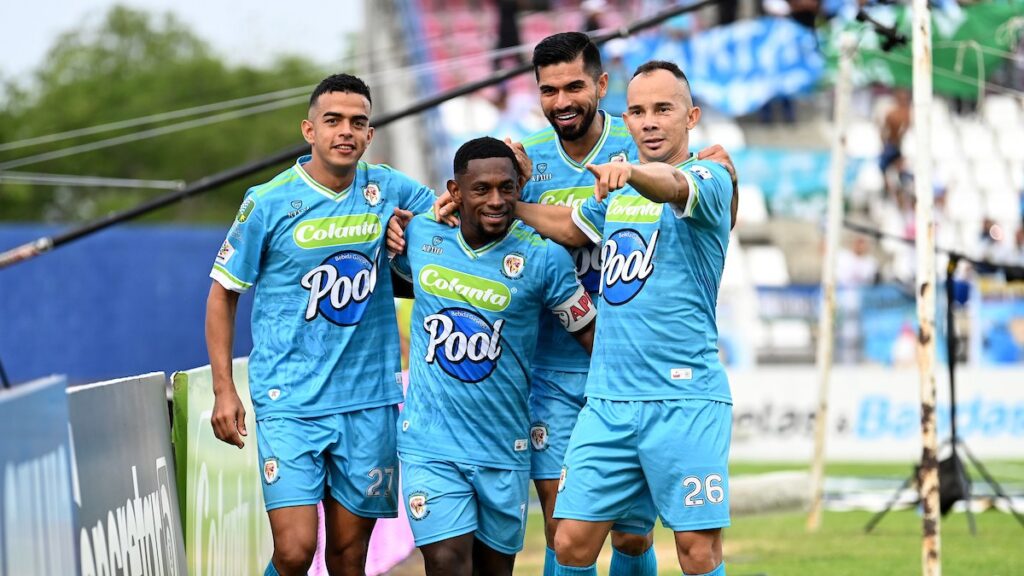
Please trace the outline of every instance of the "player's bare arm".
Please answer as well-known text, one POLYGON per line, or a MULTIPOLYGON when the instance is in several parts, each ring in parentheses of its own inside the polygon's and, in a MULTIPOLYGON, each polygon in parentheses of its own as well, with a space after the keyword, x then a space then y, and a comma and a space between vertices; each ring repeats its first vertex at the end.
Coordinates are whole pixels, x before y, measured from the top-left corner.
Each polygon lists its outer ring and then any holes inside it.
POLYGON ((205 328, 207 345, 211 366, 215 399, 211 422, 216 437, 226 443, 242 448, 244 444, 242 437, 247 435, 245 420, 246 411, 238 395, 232 376, 232 350, 235 319, 239 294, 225 288, 214 280, 208 296, 205 328))
POLYGON ((569 248, 585 246, 590 242, 589 238, 576 226, 571 217, 572 208, 564 206, 533 204, 518 201, 516 209, 516 216, 532 227, 541 235, 569 248))
POLYGON ((572 333, 573 336, 587 352, 588 354, 592 353, 593 344, 596 327, 596 320, 592 320, 585 328, 576 332, 572 333))
POLYGON ((399 208, 394 208, 393 217, 389 220, 386 233, 386 245, 388 254, 392 256, 405 253, 405 245, 404 230, 413 217, 412 211, 403 210, 399 208))

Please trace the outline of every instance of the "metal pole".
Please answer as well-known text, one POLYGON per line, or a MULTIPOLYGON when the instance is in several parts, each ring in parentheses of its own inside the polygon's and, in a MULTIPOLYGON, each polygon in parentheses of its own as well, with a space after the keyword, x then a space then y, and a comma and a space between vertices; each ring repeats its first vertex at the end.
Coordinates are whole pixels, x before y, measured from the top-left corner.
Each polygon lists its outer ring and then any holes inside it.
POLYGON ((836 259, 842 227, 843 211, 843 187, 846 164, 846 137, 851 84, 852 61, 856 44, 854 34, 845 31, 839 39, 839 66, 835 89, 834 126, 832 145, 827 218, 825 255, 821 283, 822 295, 819 323, 816 360, 819 376, 818 405, 815 418, 815 441, 811 472, 811 502, 806 524, 807 531, 816 532, 821 525, 828 412, 829 383, 834 353, 834 330, 836 307, 836 259))
POLYGON ((922 452, 919 480, 919 495, 923 506, 921 559, 923 576, 939 576, 941 572, 941 549, 939 503, 939 482, 937 452, 935 357, 935 289, 936 271, 931 152, 932 52, 929 0, 913 0, 913 103, 915 130, 914 186, 916 198, 917 307, 919 326, 917 358, 920 374, 922 452))

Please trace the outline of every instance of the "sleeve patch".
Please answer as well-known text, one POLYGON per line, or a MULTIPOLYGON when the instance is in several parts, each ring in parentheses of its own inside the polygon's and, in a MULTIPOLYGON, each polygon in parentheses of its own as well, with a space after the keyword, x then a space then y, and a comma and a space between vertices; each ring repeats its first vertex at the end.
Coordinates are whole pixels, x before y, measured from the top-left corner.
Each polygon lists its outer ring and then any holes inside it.
POLYGON ((693 166, 689 168, 690 172, 696 175, 702 180, 707 180, 712 178, 712 173, 706 167, 697 165, 699 166, 693 166))
POLYGON ((235 249, 229 241, 230 240, 225 240, 219 250, 215 261, 219 264, 227 264, 235 254, 235 249))

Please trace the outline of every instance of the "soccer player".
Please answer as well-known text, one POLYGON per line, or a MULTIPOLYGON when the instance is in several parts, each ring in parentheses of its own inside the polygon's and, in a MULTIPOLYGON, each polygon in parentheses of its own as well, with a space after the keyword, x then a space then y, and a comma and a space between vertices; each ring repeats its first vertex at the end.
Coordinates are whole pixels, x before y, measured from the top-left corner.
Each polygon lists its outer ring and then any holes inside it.
POLYGON ((403 492, 416 543, 424 553, 427 575, 511 574, 516 553, 522 548, 527 509, 531 443, 544 442, 539 431, 530 429, 527 398, 540 313, 551 314, 576 340, 572 345, 589 354, 595 311, 590 296, 578 282, 567 251, 538 235, 513 217, 522 177, 513 150, 499 140, 485 137, 466 142, 454 158, 455 179, 448 182, 448 190, 460 207, 458 229, 437 221, 431 213, 413 217, 405 231, 407 254, 398 258, 400 268, 408 266, 415 293, 410 383, 398 439, 403 478, 403 492))
POLYGON ((735 182, 727 167, 689 155, 688 133, 700 119, 700 109, 693 105, 687 78, 675 64, 655 60, 639 67, 629 85, 625 121, 639 149, 640 164, 613 162, 586 166, 595 177, 594 196, 575 208, 520 203, 516 212, 542 234, 570 247, 602 241, 601 316, 586 388, 587 402, 574 429, 562 472, 555 514, 560 519, 555 538, 558 574, 596 574, 595 561, 610 527, 624 521, 652 528, 656 514, 675 532, 677 555, 684 574, 725 575, 721 549, 721 529, 729 525, 728 455, 731 433, 731 398, 727 378, 718 357, 715 306, 736 207, 735 182))
POLYGON ((359 161, 373 137, 370 90, 359 78, 344 74, 327 77, 314 89, 301 130, 312 151, 267 183, 250 189, 215 261, 207 305, 206 334, 216 398, 211 420, 217 438, 242 448, 246 434, 245 412, 232 380, 231 363, 234 320, 239 295, 255 285, 252 319, 253 348, 249 361, 250 391, 254 408, 264 498, 274 540, 274 554, 264 574, 289 576, 307 573, 317 545, 317 503, 323 500, 326 514, 326 563, 331 575, 362 575, 370 535, 376 518, 397 516, 397 463, 395 429, 398 403, 403 399, 398 339, 390 273, 378 273, 387 256, 382 253, 383 225, 396 207, 420 212, 431 208, 434 192, 387 166, 359 161))

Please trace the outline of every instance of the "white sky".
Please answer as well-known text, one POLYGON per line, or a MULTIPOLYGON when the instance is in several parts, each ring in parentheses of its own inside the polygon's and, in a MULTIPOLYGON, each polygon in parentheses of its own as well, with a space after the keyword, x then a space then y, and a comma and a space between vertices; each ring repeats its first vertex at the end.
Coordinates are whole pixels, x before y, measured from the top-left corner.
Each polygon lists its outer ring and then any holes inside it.
POLYGON ((344 52, 344 39, 349 32, 360 29, 363 23, 363 0, 133 0, 0 0, 0 77, 25 82, 41 62, 59 34, 86 24, 96 26, 112 5, 120 4, 154 13, 172 12, 229 63, 261 65, 271 61, 275 55, 284 53, 297 54, 323 65, 339 63, 344 52))

